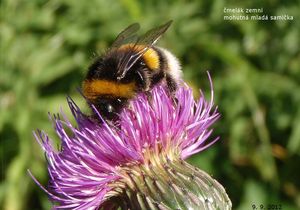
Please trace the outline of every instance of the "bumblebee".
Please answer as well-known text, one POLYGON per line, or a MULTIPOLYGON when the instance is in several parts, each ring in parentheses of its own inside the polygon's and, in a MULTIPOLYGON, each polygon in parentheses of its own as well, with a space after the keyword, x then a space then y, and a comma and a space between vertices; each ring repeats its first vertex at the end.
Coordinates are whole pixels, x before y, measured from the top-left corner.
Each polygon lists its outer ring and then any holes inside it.
POLYGON ((175 92, 181 79, 181 70, 179 62, 175 56, 167 50, 159 47, 154 46, 159 39, 168 29, 172 22, 172 20, 160 26, 152 29, 141 36, 136 35, 141 25, 137 23, 132 24, 125 29, 117 36, 110 49, 103 55, 97 58, 90 66, 82 85, 83 94, 89 103, 94 106, 104 119, 114 121, 118 119, 118 115, 122 110, 135 95, 140 92, 147 92, 156 85, 162 82, 165 83, 171 94, 175 92))

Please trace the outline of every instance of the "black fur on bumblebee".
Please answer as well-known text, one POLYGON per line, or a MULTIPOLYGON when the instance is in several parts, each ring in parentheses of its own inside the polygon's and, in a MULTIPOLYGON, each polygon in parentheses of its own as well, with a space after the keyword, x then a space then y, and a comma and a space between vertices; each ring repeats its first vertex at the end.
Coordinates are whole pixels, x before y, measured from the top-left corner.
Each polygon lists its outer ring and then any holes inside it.
POLYGON ((167 50, 159 47, 154 46, 160 37, 164 34, 171 24, 172 20, 160 26, 152 29, 140 37, 136 33, 140 27, 138 23, 131 24, 119 34, 108 51, 103 55, 96 59, 89 68, 86 76, 83 82, 82 89, 83 94, 90 104, 94 105, 104 119, 115 121, 118 119, 118 115, 127 104, 129 100, 133 98, 139 92, 147 92, 159 83, 164 82, 171 94, 177 89, 177 85, 181 79, 181 70, 180 65, 176 57, 167 50))

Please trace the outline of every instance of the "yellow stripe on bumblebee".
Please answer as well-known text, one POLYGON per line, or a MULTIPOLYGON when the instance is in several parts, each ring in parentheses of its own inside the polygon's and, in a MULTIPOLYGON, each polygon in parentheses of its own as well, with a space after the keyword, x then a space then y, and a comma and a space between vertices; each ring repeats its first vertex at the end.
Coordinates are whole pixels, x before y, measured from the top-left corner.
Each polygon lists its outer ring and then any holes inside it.
MULTIPOLYGON (((158 70, 160 66, 159 60, 159 56, 157 52, 152 48, 151 47, 145 51, 143 55, 143 59, 148 67, 152 70, 158 70)), ((144 49, 148 47, 144 45, 127 44, 120 46, 121 47, 117 50, 129 50, 129 49, 133 50, 138 53, 139 52, 144 50, 144 49)))
POLYGON ((118 83, 113 81, 103 80, 85 80, 83 83, 83 93, 86 98, 90 100, 96 99, 98 97, 102 95, 111 95, 115 97, 130 98, 134 97, 135 91, 135 82, 128 83, 126 84, 118 83))

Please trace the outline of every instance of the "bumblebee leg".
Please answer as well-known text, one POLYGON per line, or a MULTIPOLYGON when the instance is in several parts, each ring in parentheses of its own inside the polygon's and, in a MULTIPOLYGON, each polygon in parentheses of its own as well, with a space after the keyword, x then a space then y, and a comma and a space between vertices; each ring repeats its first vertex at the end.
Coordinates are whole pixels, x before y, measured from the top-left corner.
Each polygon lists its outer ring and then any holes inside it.
POLYGON ((167 74, 166 77, 167 86, 169 91, 172 95, 176 92, 178 85, 177 87, 177 83, 172 77, 172 76, 167 74))
POLYGON ((153 99, 151 94, 150 91, 146 91, 145 94, 150 105, 152 104, 152 101, 153 99))
POLYGON ((170 97, 172 98, 175 105, 177 105, 178 101, 175 94, 176 94, 176 91, 178 87, 177 83, 172 77, 172 76, 167 74, 166 76, 166 80, 167 86, 169 93, 170 97))

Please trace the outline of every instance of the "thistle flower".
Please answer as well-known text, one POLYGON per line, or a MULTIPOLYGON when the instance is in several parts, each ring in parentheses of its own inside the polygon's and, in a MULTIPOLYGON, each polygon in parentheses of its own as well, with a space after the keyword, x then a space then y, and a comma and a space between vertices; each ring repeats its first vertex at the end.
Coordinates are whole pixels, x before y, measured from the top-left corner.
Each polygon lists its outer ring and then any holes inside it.
POLYGON ((39 131, 35 134, 36 138, 46 154, 50 179, 47 189, 40 185, 36 179, 31 175, 41 188, 45 190, 54 204, 55 209, 155 209, 231 209, 231 203, 223 187, 206 173, 184 161, 188 157, 205 149, 218 140, 218 138, 208 141, 209 137, 212 132, 211 125, 219 118, 219 114, 213 106, 213 91, 211 86, 211 101, 206 101, 202 93, 200 98, 195 102, 191 89, 184 84, 176 93, 175 100, 170 97, 165 87, 157 85, 151 92, 151 100, 144 94, 139 94, 120 115, 120 121, 118 126, 109 125, 98 115, 101 124, 91 120, 82 113, 77 105, 68 97, 68 103, 77 123, 77 127, 73 126, 62 111, 62 119, 58 116, 52 117, 57 134, 61 140, 61 147, 58 151, 52 146, 52 142, 44 132, 39 131))

